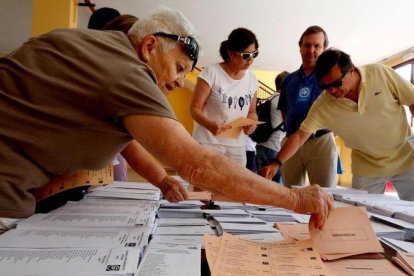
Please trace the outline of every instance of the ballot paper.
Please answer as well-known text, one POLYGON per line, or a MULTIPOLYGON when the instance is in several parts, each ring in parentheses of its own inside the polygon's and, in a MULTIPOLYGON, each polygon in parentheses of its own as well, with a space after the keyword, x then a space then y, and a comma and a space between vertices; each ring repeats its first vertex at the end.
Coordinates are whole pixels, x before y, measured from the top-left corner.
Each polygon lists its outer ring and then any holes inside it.
POLYGON ((217 216, 224 217, 228 216, 229 217, 250 217, 251 215, 245 211, 241 209, 227 209, 219 210, 209 209, 205 209, 204 212, 205 214, 213 217, 217 216))
POLYGON ((175 203, 168 202, 168 201, 164 199, 160 201, 160 208, 183 209, 192 209, 199 208, 206 204, 198 200, 187 200, 175 203))
POLYGON ((140 250, 132 248, 118 248, 114 249, 96 248, 91 249, 79 248, 40 249, 20 248, 0 248, 0 267, 3 275, 11 275, 15 276, 22 275, 40 276, 51 275, 67 276, 80 275, 134 275, 138 266, 140 250))
POLYGON ((200 261, 201 257, 201 244, 184 244, 162 243, 151 243, 146 252, 136 274, 138 276, 194 276, 201 275, 201 265, 200 261))
POLYGON ((368 218, 365 208, 361 207, 345 207, 343 208, 335 208, 333 209, 325 222, 322 230, 316 229, 313 224, 309 224, 310 234, 312 239, 321 255, 322 259, 327 260, 333 260, 348 256, 370 253, 379 253, 384 251, 381 245, 377 238, 368 218))
POLYGON ((18 224, 47 225, 72 227, 74 226, 97 227, 110 227, 133 226, 150 226, 154 224, 155 218, 155 213, 152 213, 150 216, 146 215, 120 215, 82 214, 73 214, 60 213, 56 214, 35 214, 28 218, 18 222, 18 224))
POLYGON ((177 208, 179 209, 167 208, 163 208, 158 210, 158 217, 161 218, 203 218, 204 216, 204 210, 198 209, 200 208, 194 209, 183 209, 177 208))
POLYGON ((267 222, 263 220, 257 218, 251 217, 226 217, 214 216, 214 218, 217 222, 222 223, 232 223, 251 224, 267 224, 267 222))
POLYGON ((240 135, 242 131, 244 126, 255 125, 266 123, 248 118, 247 118, 240 117, 236 119, 229 123, 228 124, 233 128, 223 131, 219 136, 224 137, 233 139, 237 139, 240 135))
POLYGON ((210 271, 210 272, 213 270, 217 257, 219 251, 220 245, 222 239, 221 235, 219 238, 218 236, 205 234, 204 237, 205 252, 210 271))
POLYGON ((368 260, 370 259, 342 259, 333 261, 325 262, 325 264, 332 272, 336 276, 404 276, 405 274, 386 259, 368 260))
POLYGON ((274 243, 280 241, 285 240, 285 239, 280 232, 272 232, 274 233, 269 233, 251 234, 247 234, 237 235, 237 237, 244 239, 258 242, 269 243, 274 243))
POLYGON ((156 223, 157 227, 176 226, 198 226, 209 225, 207 219, 203 218, 160 218, 156 220, 156 223))
POLYGON ((150 229, 144 227, 140 228, 96 228, 74 227, 41 227, 34 228, 31 224, 26 227, 21 227, 7 231, 0 236, 0 247, 31 248, 112 248, 123 247, 144 248, 148 243, 150 229))
POLYGON ((86 198, 76 202, 70 201, 65 205, 58 209, 67 208, 75 206, 88 208, 87 207, 99 209, 123 208, 127 209, 138 210, 136 209, 142 210, 146 210, 150 208, 152 210, 158 210, 159 202, 155 201, 135 200, 121 200, 117 199, 99 198, 86 198))
POLYGON ((268 224, 256 224, 234 223, 226 223, 224 222, 219 224, 223 231, 234 235, 240 234, 267 233, 279 232, 277 229, 273 228, 272 223, 268 224))
POLYGON ((413 252, 414 252, 414 243, 405 241, 397 240, 389 238, 380 238, 380 240, 390 246, 396 250, 394 251, 413 252))
POLYGON ((151 243, 162 243, 183 244, 200 244, 202 249, 204 249, 204 236, 193 236, 173 235, 153 235, 151 241, 151 243))
POLYGON ((404 252, 398 251, 396 256, 394 258, 393 256, 393 261, 397 263, 400 267, 410 275, 413 276, 414 274, 414 253, 408 252, 404 252))
POLYGON ((204 225, 202 226, 172 226, 158 227, 155 231, 155 235, 187 235, 191 236, 193 235, 197 236, 207 234, 216 234, 216 232, 208 225, 204 225))
POLYGON ((279 229, 283 236, 287 239, 301 240, 305 240, 310 239, 308 224, 304 224, 292 222, 278 222, 274 224, 276 228, 279 229))
POLYGON ((273 210, 267 210, 263 211, 259 210, 251 211, 247 211, 255 217, 259 218, 268 222, 295 222, 296 220, 294 216, 293 217, 294 213, 285 209, 280 208, 273 210))
POLYGON ((224 234, 219 240, 210 237, 205 240, 206 252, 207 259, 213 276, 248 275, 289 275, 323 275, 325 276, 332 275, 327 268, 322 262, 311 240, 301 241, 283 241, 275 243, 263 243, 244 240, 228 234, 224 234), (206 251, 211 250, 217 250, 218 247, 218 253, 211 254, 206 251))
POLYGON ((61 213, 70 214, 99 214, 104 215, 102 214, 111 215, 132 215, 130 216, 139 215, 150 215, 157 210, 157 205, 147 205, 147 206, 143 204, 142 207, 132 206, 134 207, 128 206, 114 206, 110 207, 108 206, 99 208, 98 206, 88 206, 70 205, 66 205, 60 208, 53 210, 47 214, 63 214, 61 213))
POLYGON ((124 199, 149 200, 158 201, 159 201, 160 197, 159 193, 149 194, 145 193, 145 194, 138 193, 118 192, 99 190, 96 191, 88 192, 87 196, 88 198, 92 197, 101 198, 124 199))

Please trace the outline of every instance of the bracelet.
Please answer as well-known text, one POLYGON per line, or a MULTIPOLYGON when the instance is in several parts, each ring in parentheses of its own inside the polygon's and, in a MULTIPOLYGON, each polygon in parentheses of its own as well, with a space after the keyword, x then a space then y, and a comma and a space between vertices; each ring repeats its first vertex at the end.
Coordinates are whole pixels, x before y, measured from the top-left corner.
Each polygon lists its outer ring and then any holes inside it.
POLYGON ((272 162, 276 163, 280 166, 282 166, 283 162, 282 164, 282 161, 277 158, 275 158, 275 160, 274 158, 272 162))

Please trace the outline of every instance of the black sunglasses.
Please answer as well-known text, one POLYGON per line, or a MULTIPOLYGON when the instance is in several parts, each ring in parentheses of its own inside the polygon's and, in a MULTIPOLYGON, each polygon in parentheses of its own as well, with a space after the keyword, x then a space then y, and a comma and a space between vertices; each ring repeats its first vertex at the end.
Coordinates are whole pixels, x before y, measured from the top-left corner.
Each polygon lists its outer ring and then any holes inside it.
POLYGON ((319 83, 319 87, 323 90, 326 90, 332 88, 337 88, 342 86, 343 85, 343 81, 346 76, 348 73, 349 72, 345 72, 340 79, 339 79, 328 84, 323 84, 319 83))
POLYGON ((173 34, 169 34, 162 32, 158 32, 153 34, 155 36, 166 37, 184 44, 184 48, 185 52, 187 55, 193 62, 192 71, 195 67, 198 59, 199 48, 198 44, 194 38, 190 36, 186 37, 173 34))
POLYGON ((256 58, 258 56, 259 52, 258 50, 255 51, 251 53, 249 52, 244 52, 240 53, 240 55, 243 60, 249 60, 251 58, 256 58))

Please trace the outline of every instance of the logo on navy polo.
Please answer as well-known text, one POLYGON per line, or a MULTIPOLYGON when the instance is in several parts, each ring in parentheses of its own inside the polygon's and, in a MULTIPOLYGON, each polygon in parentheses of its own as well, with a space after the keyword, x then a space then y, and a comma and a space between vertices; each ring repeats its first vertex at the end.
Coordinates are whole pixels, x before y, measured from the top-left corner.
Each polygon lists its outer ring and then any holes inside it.
POLYGON ((305 87, 301 88, 298 94, 297 102, 298 100, 298 102, 303 101, 308 101, 310 97, 311 93, 310 89, 308 87, 305 87))

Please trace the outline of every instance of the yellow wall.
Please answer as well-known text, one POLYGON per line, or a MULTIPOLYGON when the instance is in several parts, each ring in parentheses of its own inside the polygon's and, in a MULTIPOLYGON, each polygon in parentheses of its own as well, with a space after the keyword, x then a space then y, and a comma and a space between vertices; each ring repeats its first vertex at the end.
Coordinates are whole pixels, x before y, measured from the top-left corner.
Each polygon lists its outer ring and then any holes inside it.
POLYGON ((351 187, 352 185, 351 161, 351 149, 347 148, 344 143, 344 142, 341 138, 337 137, 336 138, 336 144, 339 149, 339 152, 342 165, 343 172, 339 177, 339 185, 347 187, 351 187))
POLYGON ((77 26, 77 0, 33 0, 32 25, 32 35, 37 36, 57 28, 73 28, 77 26))
POLYGON ((266 71, 254 70, 253 72, 258 80, 260 80, 260 81, 274 90, 275 90, 275 79, 279 72, 270 71, 266 71))
POLYGON ((171 92, 167 97, 178 119, 184 126, 189 133, 192 134, 193 128, 194 123, 189 111, 190 104, 192 97, 193 92, 192 92, 186 88, 178 88, 171 92))

